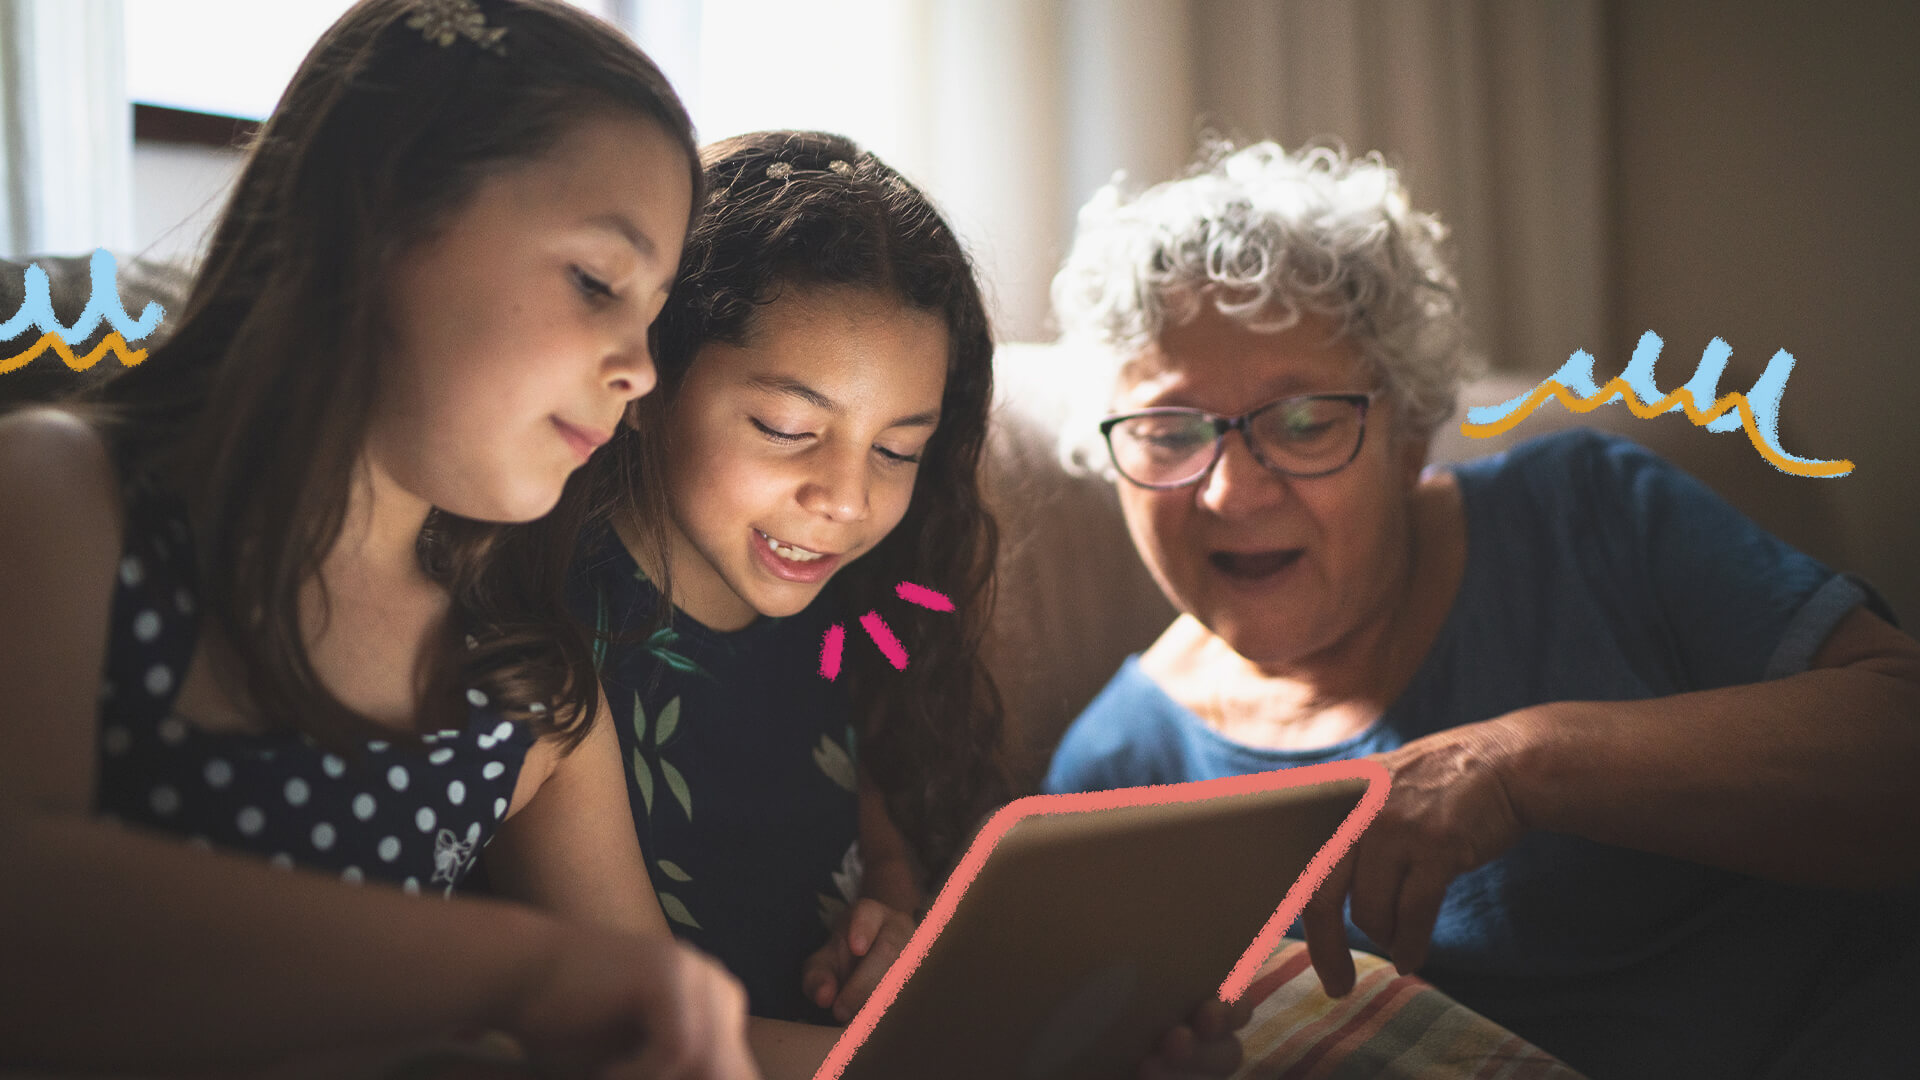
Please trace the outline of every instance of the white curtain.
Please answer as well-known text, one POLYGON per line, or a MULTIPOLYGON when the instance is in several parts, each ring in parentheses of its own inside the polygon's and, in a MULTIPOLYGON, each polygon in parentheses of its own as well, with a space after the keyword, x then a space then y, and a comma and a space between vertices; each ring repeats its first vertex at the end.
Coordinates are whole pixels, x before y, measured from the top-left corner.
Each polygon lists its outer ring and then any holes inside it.
MULTIPOLYGON (((1049 339, 1047 284, 1070 242, 1076 208, 1118 169, 1141 183, 1172 177, 1190 157, 1203 128, 1246 139, 1340 139, 1355 153, 1378 149, 1403 170, 1418 205, 1438 211, 1454 230, 1455 257, 1478 342, 1500 369, 1553 369, 1574 347, 1616 356, 1624 345, 1607 339, 1608 210, 1603 21, 1598 0, 670 0, 604 0, 595 7, 624 20, 676 80, 708 139, 760 127, 799 126, 844 130, 921 182, 944 206, 980 261, 1003 340, 1049 339)), ((133 244, 122 0, 0 0, 0 251, 17 254, 133 244)))
POLYGON ((0 0, 0 193, 4 198, 4 213, 0 213, 0 254, 83 253, 98 247, 125 250, 134 242, 131 184, 132 135, 127 92, 122 0, 0 0))
POLYGON ((1575 347, 1614 351, 1606 339, 1607 176, 1603 20, 1594 0, 995 0, 626 0, 641 42, 656 50, 685 94, 705 138, 770 126, 825 127, 854 136, 920 182, 944 205, 983 266, 1003 340, 1049 339, 1047 283, 1067 248, 1077 207, 1118 169, 1145 183, 1170 178, 1191 158, 1202 128, 1247 139, 1339 139, 1354 153, 1378 149, 1403 170, 1418 205, 1438 211, 1455 231, 1455 257, 1479 343, 1499 368, 1552 368, 1575 347))
POLYGON ((1555 368, 1576 347, 1611 356, 1620 351, 1606 339, 1608 220, 1605 43, 1598 0, 1544 3, 1527 0, 1285 0, 1215 0, 1194 4, 1196 104, 1223 130, 1295 143, 1322 136, 1338 137, 1355 152, 1379 149, 1402 170, 1417 206, 1438 211, 1454 232, 1454 257, 1475 332, 1497 368, 1555 368))

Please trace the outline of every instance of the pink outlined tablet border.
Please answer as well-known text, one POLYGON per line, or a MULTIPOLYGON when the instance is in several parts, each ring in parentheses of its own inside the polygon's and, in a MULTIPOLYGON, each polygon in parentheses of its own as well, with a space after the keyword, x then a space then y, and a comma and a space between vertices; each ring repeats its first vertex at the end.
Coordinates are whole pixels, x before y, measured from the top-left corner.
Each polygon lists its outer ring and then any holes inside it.
POLYGON ((1220 999, 1232 1004, 1246 991, 1260 968, 1324 880, 1385 804, 1391 782, 1386 768, 1376 761, 1357 759, 1201 781, 1074 794, 1027 796, 1005 805, 989 819, 939 893, 928 914, 861 1010, 849 1023, 813 1079, 838 1080, 932 946, 996 846, 1017 821, 1034 815, 1184 803, 1358 779, 1368 782, 1362 797, 1291 887, 1278 908, 1249 945, 1220 987, 1220 999))

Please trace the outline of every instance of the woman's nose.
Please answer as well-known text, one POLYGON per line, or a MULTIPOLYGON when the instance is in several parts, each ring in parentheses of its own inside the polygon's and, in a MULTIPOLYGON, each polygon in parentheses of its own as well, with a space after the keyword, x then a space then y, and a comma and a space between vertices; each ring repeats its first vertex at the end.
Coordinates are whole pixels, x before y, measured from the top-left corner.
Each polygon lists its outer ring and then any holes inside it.
POLYGON ((1242 432, 1230 431, 1225 438, 1219 457, 1199 482, 1196 497, 1201 505, 1216 515, 1231 517, 1278 501, 1286 480, 1265 466, 1255 457, 1242 432))

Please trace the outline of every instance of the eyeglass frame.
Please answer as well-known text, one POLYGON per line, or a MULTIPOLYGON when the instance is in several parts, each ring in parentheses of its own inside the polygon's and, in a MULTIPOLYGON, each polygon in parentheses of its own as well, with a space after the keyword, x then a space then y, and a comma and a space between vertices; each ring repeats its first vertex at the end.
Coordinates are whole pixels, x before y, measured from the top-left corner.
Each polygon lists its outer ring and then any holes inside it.
POLYGON ((1362 393, 1324 393, 1288 396, 1267 402, 1235 417, 1229 417, 1195 408, 1179 406, 1163 406, 1108 416, 1100 421, 1099 430, 1116 473, 1133 485, 1148 490, 1175 490, 1201 481, 1216 466, 1223 455, 1226 436, 1237 428, 1255 460, 1270 471, 1296 479, 1311 479, 1331 475, 1345 468, 1356 459, 1365 442, 1367 416, 1374 400, 1383 395, 1381 390, 1362 393), (1253 417, 1278 406, 1305 400, 1340 400, 1356 405, 1359 411, 1359 435, 1349 456, 1338 464, 1324 470, 1306 473, 1286 469, 1266 460, 1249 433, 1249 422, 1253 417), (1168 414, 1197 415, 1209 421, 1216 431, 1212 453, 1206 465, 1188 479, 1168 484, 1148 484, 1135 479, 1122 468, 1111 438, 1111 429, 1128 420, 1168 414))

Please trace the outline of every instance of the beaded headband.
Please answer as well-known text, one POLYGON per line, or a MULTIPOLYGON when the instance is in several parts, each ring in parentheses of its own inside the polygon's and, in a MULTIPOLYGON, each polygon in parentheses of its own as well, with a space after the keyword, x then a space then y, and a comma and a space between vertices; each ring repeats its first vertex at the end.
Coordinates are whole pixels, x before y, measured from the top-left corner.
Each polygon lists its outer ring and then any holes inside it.
POLYGON ((406 26, 422 32, 425 39, 444 48, 451 45, 456 37, 465 37, 480 48, 502 57, 506 55, 502 40, 506 33, 504 27, 488 27, 483 13, 475 0, 414 0, 415 13, 407 19, 406 26))

